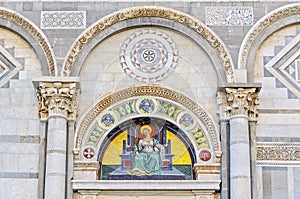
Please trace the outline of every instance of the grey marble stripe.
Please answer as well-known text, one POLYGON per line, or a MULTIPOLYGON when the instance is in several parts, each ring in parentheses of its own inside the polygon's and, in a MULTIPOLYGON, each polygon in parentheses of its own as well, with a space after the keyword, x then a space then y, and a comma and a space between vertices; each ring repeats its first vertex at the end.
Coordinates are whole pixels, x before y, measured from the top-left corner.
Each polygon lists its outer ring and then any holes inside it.
POLYGON ((36 144, 40 143, 40 136, 36 135, 24 135, 26 136, 22 135, 0 135, 0 142, 5 143, 5 142, 14 143, 32 143, 36 144))
POLYGON ((38 176, 38 173, 22 172, 0 172, 0 178, 36 178, 37 180, 38 176))

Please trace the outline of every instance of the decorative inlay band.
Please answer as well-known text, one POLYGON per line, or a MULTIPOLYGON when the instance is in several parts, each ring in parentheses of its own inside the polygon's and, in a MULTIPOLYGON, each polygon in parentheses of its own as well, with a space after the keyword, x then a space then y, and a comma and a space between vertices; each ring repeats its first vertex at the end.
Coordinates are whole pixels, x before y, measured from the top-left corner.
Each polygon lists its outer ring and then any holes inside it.
POLYGON ((143 17, 158 17, 170 20, 182 24, 195 31, 204 37, 215 50, 221 61, 221 62, 225 69, 226 74, 227 82, 234 82, 235 80, 234 69, 232 61, 227 49, 224 44, 206 25, 192 17, 183 13, 170 9, 166 8, 162 8, 147 6, 142 7, 138 7, 127 9, 122 10, 114 13, 100 20, 82 34, 76 41, 72 47, 64 63, 62 74, 64 76, 69 76, 71 72, 73 66, 78 56, 85 45, 91 41, 94 37, 107 28, 119 22, 126 20, 143 17))
POLYGON ((260 165, 288 165, 295 164, 300 165, 300 143, 287 143, 279 142, 277 143, 257 143, 256 150, 257 148, 257 164, 260 165))
POLYGON ((143 30, 141 31, 135 32, 129 36, 124 42, 121 48, 120 57, 120 61, 122 68, 125 72, 128 75, 132 78, 141 82, 151 83, 155 83, 162 80, 168 76, 176 68, 178 60, 178 51, 176 48, 175 43, 171 37, 165 33, 159 31, 153 30, 143 30))
POLYGON ((57 75, 57 71, 56 64, 54 57, 54 54, 46 37, 39 29, 36 25, 24 17, 12 11, 5 8, 0 7, 0 18, 6 20, 10 21, 20 26, 30 33, 32 36, 39 44, 43 50, 45 54, 49 67, 49 72, 51 76, 53 76, 57 75))
POLYGON ((205 10, 206 25, 217 26, 246 26, 253 25, 253 8, 251 7, 206 7, 205 10))
POLYGON ((41 28, 44 29, 84 29, 86 26, 86 12, 84 11, 42 11, 41 14, 41 28))
POLYGON ((251 29, 247 34, 241 46, 239 54, 238 64, 238 68, 247 68, 246 64, 248 57, 248 55, 253 43, 259 35, 261 33, 269 26, 274 23, 282 19, 295 15, 299 15, 300 13, 300 5, 299 3, 297 4, 291 4, 280 8, 275 10, 264 17, 257 22, 251 29))

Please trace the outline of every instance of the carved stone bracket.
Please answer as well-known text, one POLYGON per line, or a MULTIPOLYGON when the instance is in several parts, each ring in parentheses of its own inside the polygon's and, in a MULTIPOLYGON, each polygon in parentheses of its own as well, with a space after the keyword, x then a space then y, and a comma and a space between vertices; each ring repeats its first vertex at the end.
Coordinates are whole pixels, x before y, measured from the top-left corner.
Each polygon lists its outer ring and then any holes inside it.
POLYGON ((256 120, 258 116, 258 112, 257 107, 259 105, 259 101, 258 92, 257 88, 225 88, 225 92, 218 92, 218 103, 222 109, 219 111, 221 119, 228 119, 233 116, 238 115, 243 115, 249 117, 250 120, 256 120))
POLYGON ((60 81, 56 80, 50 81, 34 81, 37 97, 39 101, 39 113, 41 120, 45 120, 52 116, 58 116, 66 118, 71 120, 75 118, 75 113, 77 105, 77 101, 76 97, 78 96, 79 92, 78 85, 75 81, 67 82, 60 81))

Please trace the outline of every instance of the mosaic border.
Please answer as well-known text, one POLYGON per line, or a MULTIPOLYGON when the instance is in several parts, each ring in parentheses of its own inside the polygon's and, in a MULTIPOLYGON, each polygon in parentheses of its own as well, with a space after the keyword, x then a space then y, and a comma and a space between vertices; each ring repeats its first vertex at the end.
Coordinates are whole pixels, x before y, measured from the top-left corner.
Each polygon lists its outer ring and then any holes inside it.
POLYGON ((40 23, 41 29, 85 29, 86 27, 86 11, 42 11, 41 14, 41 21, 40 23))
POLYGON ((206 25, 213 26, 252 26, 253 24, 253 8, 251 7, 231 7, 220 6, 216 7, 205 7, 205 17, 206 25))
POLYGON ((195 102, 183 95, 174 91, 164 88, 156 86, 142 86, 138 87, 129 88, 119 91, 108 96, 96 103, 79 123, 78 128, 75 134, 75 149, 80 150, 83 143, 83 139, 86 133, 89 133, 88 129, 92 123, 98 116, 99 114, 112 105, 117 103, 125 99, 140 96, 150 96, 161 97, 168 100, 178 103, 185 107, 197 116, 206 128, 208 133, 211 137, 212 142, 213 144, 212 149, 216 152, 220 152, 220 144, 217 133, 216 129, 212 120, 206 112, 195 102))

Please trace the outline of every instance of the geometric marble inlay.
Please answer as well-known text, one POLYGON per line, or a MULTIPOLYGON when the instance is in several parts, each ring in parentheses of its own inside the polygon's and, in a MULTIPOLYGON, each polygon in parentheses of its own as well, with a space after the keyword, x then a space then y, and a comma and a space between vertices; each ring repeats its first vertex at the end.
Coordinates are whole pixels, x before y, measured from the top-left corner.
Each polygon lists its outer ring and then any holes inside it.
POLYGON ((295 64, 296 68, 295 72, 296 74, 296 79, 299 83, 300 79, 300 58, 299 60, 295 60, 295 64))
POLYGON ((172 38, 168 34, 155 30, 144 30, 135 32, 128 37, 123 43, 121 47, 120 54, 120 63, 123 70, 132 78, 140 82, 153 83, 160 81, 166 78, 169 74, 173 72, 177 65, 178 61, 178 51, 174 42, 172 38))
MULTIPOLYGON (((283 85, 291 91, 296 97, 300 98, 300 91, 299 72, 299 68, 300 48, 300 34, 299 34, 290 41, 286 46, 282 47, 274 57, 264 57, 265 61, 265 69, 272 75, 283 85)), ((266 73, 265 76, 267 75, 266 73)))
POLYGON ((41 14, 41 28, 44 29, 84 29, 86 26, 86 11, 42 11, 41 14))
POLYGON ((253 25, 253 8, 251 7, 206 7, 205 10, 206 25, 217 26, 246 26, 253 25))
POLYGON ((4 48, 1 45, 0 48, 0 87, 2 87, 4 85, 13 77, 22 69, 22 65, 4 48))

